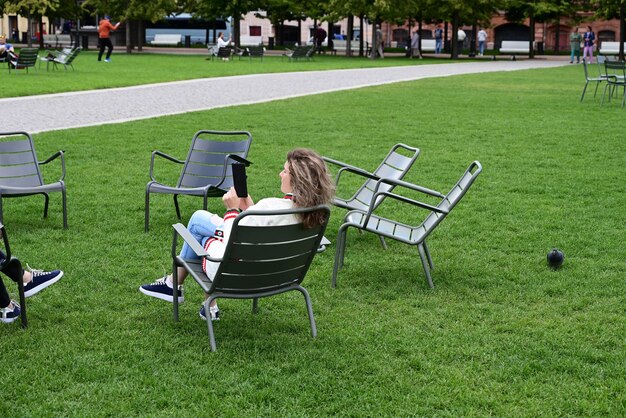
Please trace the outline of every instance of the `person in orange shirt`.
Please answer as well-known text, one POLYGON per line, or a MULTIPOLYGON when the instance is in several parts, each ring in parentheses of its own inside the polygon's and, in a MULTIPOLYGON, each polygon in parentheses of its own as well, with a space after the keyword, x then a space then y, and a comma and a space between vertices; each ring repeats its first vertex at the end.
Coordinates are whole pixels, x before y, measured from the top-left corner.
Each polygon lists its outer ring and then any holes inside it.
POLYGON ((108 48, 106 57, 104 62, 110 62, 110 56, 113 49, 113 45, 110 38, 110 32, 116 30, 122 22, 118 22, 115 26, 110 22, 110 18, 107 14, 99 23, 98 29, 99 41, 99 50, 98 61, 101 61, 102 56, 104 52, 105 47, 108 48))

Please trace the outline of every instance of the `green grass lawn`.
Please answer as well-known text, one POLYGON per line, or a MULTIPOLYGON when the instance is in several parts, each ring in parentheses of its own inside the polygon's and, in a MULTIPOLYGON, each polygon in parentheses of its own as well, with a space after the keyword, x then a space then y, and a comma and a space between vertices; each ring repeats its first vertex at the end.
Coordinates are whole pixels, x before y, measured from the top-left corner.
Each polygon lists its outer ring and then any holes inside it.
MULTIPOLYGON (((5 368, 0 416, 309 416, 330 415, 373 416, 625 416, 626 409, 624 220, 626 216, 624 181, 626 172, 625 113, 616 102, 601 107, 590 95, 581 105, 582 67, 574 67, 448 77, 119 124, 38 134, 35 138, 40 159, 60 148, 67 152, 69 230, 63 230, 59 196, 52 196, 50 219, 41 219, 43 199, 37 196, 4 201, 4 218, 15 255, 37 268, 64 268, 65 278, 28 301, 30 327, 24 331, 17 324, 1 326, 0 350, 5 368), (250 193, 255 198, 279 195, 279 173, 287 150, 300 145, 371 170, 394 143, 405 142, 423 150, 407 180, 446 192, 473 159, 485 167, 476 184, 430 239, 435 290, 428 290, 416 248, 389 241, 389 250, 383 252, 376 237, 350 231, 345 264, 334 290, 330 283, 335 246, 317 256, 304 283, 311 293, 319 336, 311 339, 303 299, 297 292, 260 301, 260 313, 253 317, 249 301, 220 301, 223 318, 216 326, 217 353, 210 353, 205 324, 197 316, 203 296, 194 282, 188 282, 179 324, 172 321, 172 305, 140 294, 136 288, 171 269, 170 247, 175 213, 171 198, 157 196, 152 203, 151 233, 143 233, 144 193, 153 148, 184 158, 194 131, 244 129, 254 133, 249 173, 250 193), (547 269, 545 256, 552 247, 562 248, 567 259, 559 271, 547 269)), ((327 234, 333 241, 345 211, 334 208, 327 234)), ((159 178, 173 183, 176 170, 164 163, 156 167, 159 178)), ((185 222, 202 201, 181 198, 185 222)), ((398 216, 411 217, 411 211, 390 207, 398 216)), ((45 174, 51 182, 59 172, 47 166, 45 174)), ((209 208, 221 212, 221 201, 212 201, 209 208)), ((205 66, 228 66, 233 64, 201 62, 205 66)), ((125 59, 116 54, 112 68, 125 59)))
POLYGON ((64 71, 62 66, 54 72, 52 65, 47 72, 45 63, 37 70, 29 70, 28 75, 21 71, 12 71, 10 87, 0 90, 0 98, 63 92, 128 86, 177 80, 184 80, 201 78, 266 73, 377 67, 407 65, 416 65, 452 62, 446 59, 409 60, 404 57, 389 57, 383 60, 373 60, 362 57, 347 57, 325 55, 315 56, 313 61, 301 61, 291 62, 278 56, 266 56, 263 60, 235 57, 232 61, 207 60, 208 52, 200 51, 195 55, 139 54, 126 54, 120 51, 114 51, 111 63, 97 62, 97 52, 90 51, 80 52, 74 63, 75 70, 64 71))

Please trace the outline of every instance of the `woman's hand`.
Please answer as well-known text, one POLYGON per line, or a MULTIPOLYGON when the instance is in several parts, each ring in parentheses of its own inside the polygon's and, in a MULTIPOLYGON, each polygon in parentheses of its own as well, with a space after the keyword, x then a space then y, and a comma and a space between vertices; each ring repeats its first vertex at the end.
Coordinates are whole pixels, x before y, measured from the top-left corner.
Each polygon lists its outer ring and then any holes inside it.
POLYGON ((249 208, 250 206, 254 205, 253 199, 249 196, 245 198, 239 198, 236 193, 234 187, 231 187, 229 191, 223 195, 222 199, 226 208, 229 209, 236 209, 245 210, 249 208))

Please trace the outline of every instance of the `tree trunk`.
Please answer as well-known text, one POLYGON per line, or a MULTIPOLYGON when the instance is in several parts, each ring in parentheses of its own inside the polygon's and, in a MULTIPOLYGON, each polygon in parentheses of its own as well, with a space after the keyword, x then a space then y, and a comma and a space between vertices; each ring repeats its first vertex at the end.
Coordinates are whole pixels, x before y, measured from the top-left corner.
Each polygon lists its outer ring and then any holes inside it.
POLYGON ((27 45, 29 48, 32 47, 32 20, 30 12, 28 12, 27 17, 27 45))
POLYGON ((302 20, 300 19, 298 19, 298 35, 297 44, 299 45, 303 45, 301 37, 302 31, 302 20))
POLYGON ((364 31, 364 19, 363 15, 359 15, 360 22, 360 26, 359 45, 359 56, 362 57, 364 56, 364 42, 363 44, 364 35, 363 37, 364 31))
POLYGON ((626 24, 624 20, 626 16, 624 16, 624 11, 625 7, 623 2, 619 8, 619 35, 620 39, 619 44, 619 57, 620 61, 624 61, 624 38, 626 38, 626 34, 623 32, 626 32, 626 24))
POLYGON ((452 42, 451 48, 452 52, 451 55, 451 59, 457 59, 460 52, 458 46, 458 36, 459 19, 459 15, 458 11, 453 12, 452 29, 452 37, 451 44, 452 42))
POLYGON ((472 27, 472 36, 470 40, 470 57, 474 57, 478 54, 476 54, 477 48, 476 49, 477 36, 477 24, 475 21, 472 27))
POLYGON ((351 44, 353 31, 354 23, 354 18, 353 14, 348 16, 347 28, 346 49, 346 56, 352 56, 352 48, 351 44))
MULTIPOLYGON (((418 27, 419 42, 418 44, 419 56, 422 57, 422 52, 421 48, 422 40, 422 17, 421 15, 419 16, 418 27)), ((411 50, 410 52, 411 46, 411 33, 409 29, 409 37, 407 41, 407 48, 409 52, 408 56, 411 57, 411 50)))
POLYGON ((556 51, 557 55, 560 50, 560 15, 557 19, 557 24, 555 32, 555 53, 556 51))
POLYGON ((448 36, 449 38, 448 31, 448 23, 447 20, 444 24, 444 35, 442 40, 443 44, 442 46, 443 51, 447 53, 449 48, 446 46, 448 43, 448 36))
POLYGON ((531 14, 529 18, 530 33, 529 36, 529 57, 530 59, 534 58, 534 51, 535 29, 535 18, 533 14, 531 14))
POLYGON ((379 20, 375 19, 373 21, 371 49, 369 58, 372 59, 376 59, 377 50, 378 48, 378 43, 381 41, 378 39, 377 32, 378 21, 379 20))
POLYGON ((328 23, 327 42, 328 48, 331 52, 334 48, 334 46, 333 39, 334 39, 333 22, 329 21, 328 23))
POLYGON ((126 48, 126 53, 128 54, 132 53, 133 45, 132 47, 131 30, 131 22, 129 19, 126 23, 125 28, 126 48))
POLYGON ((40 15, 38 18, 39 36, 38 42, 39 46, 39 48, 44 49, 44 37, 43 39, 44 29, 43 19, 40 15))
POLYGON ((142 20, 138 20, 137 23, 137 48, 139 52, 141 52, 144 41, 144 34, 143 25, 144 21, 142 20))

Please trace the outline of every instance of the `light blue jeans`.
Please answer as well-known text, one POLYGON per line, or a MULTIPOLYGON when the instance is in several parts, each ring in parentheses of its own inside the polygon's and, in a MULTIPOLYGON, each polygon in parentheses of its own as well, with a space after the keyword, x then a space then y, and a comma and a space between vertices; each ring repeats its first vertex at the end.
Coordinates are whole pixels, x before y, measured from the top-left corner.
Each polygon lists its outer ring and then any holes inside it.
POLYGON ((485 42, 486 41, 481 41, 477 42, 479 43, 479 51, 480 55, 482 55, 484 54, 485 42))
MULTIPOLYGON (((206 241, 214 236, 216 230, 223 226, 223 219, 219 216, 203 210, 197 210, 191 217, 187 225, 187 228, 198 242, 204 247, 206 241)), ((199 258, 187 243, 184 243, 181 250, 180 255, 183 259, 193 260, 199 258)))
POLYGON ((440 54, 442 51, 442 39, 436 39, 435 52, 436 54, 440 54))

